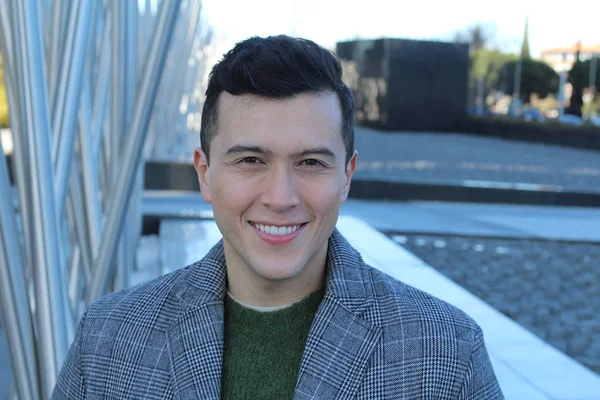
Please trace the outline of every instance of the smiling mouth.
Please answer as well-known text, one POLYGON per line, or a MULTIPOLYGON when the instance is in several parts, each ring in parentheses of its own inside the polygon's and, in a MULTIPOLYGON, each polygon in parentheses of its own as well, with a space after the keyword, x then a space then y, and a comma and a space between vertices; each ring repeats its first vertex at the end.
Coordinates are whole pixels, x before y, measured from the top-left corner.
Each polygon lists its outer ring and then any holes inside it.
POLYGON ((288 235, 295 232, 306 224, 306 223, 295 225, 280 226, 270 225, 264 225, 255 223, 252 221, 248 222, 257 229, 264 233, 275 236, 281 236, 288 235))

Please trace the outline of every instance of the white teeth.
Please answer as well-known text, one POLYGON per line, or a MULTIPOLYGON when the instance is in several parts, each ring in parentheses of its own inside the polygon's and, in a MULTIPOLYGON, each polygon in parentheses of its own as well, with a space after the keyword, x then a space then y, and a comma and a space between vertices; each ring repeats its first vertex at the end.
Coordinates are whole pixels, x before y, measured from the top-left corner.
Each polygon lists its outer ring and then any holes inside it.
POLYGON ((296 231, 300 226, 301 225, 291 226, 284 226, 280 227, 274 226, 269 226, 261 225, 253 223, 253 225, 261 231, 275 236, 284 235, 289 234, 296 231))

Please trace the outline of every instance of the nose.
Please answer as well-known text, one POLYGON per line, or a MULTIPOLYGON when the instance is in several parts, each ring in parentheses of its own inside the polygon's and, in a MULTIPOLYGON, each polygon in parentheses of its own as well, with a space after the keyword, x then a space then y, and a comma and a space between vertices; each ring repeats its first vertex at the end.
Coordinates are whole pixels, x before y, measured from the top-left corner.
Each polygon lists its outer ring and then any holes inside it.
POLYGON ((269 172, 269 177, 265 181, 265 186, 262 197, 263 204, 274 211, 282 212, 299 205, 300 201, 293 171, 283 166, 274 168, 269 172))

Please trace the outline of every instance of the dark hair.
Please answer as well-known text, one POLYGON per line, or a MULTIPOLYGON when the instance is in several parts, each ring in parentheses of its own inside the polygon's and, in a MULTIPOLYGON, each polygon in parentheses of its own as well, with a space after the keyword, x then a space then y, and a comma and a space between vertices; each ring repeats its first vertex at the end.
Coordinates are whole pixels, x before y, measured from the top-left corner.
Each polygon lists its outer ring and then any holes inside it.
POLYGON ((299 94, 329 92, 337 94, 341 107, 343 123, 342 136, 346 150, 346 164, 354 153, 354 102, 352 92, 342 81, 342 69, 339 61, 332 53, 309 40, 280 35, 265 38, 253 37, 238 43, 213 68, 210 74, 201 118, 201 147, 209 162, 210 145, 217 132, 218 112, 218 99, 221 93, 225 91, 233 95, 251 94, 266 98, 281 99, 289 98, 299 94))

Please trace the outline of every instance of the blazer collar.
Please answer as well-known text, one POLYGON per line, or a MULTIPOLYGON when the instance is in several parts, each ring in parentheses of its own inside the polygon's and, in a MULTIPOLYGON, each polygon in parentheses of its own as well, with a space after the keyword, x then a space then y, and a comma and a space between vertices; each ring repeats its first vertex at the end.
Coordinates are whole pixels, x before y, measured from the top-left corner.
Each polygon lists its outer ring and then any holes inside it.
MULTIPOLYGON (((330 236, 327 259, 327 275, 326 288, 327 296, 334 298, 351 312, 362 312, 367 304, 373 299, 373 282, 369 269, 365 268, 364 263, 360 255, 346 240, 336 228, 330 236)), ((179 300, 184 312, 188 309, 217 301, 223 301, 226 291, 226 265, 223 244, 221 239, 207 254, 203 259, 191 266, 188 276, 183 285, 177 288, 175 295, 179 300)))
MULTIPOLYGON (((359 254, 336 229, 329 239, 326 293, 313 322, 306 344, 296 388, 296 398, 343 398, 354 394, 360 381, 359 377, 366 367, 369 358, 381 333, 379 328, 364 317, 370 312, 373 300, 373 279, 359 254)), ((219 399, 220 395, 223 347, 223 322, 224 318, 223 299, 226 293, 226 266, 223 244, 220 240, 202 260, 191 266, 185 283, 174 290, 181 308, 178 317, 168 330, 169 348, 176 392, 183 398, 219 399)))

